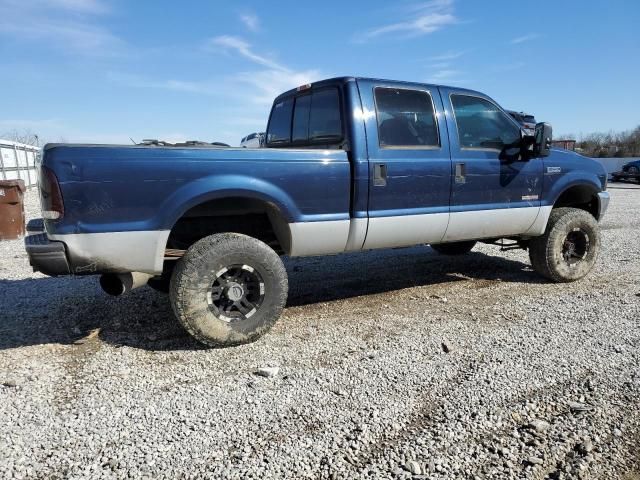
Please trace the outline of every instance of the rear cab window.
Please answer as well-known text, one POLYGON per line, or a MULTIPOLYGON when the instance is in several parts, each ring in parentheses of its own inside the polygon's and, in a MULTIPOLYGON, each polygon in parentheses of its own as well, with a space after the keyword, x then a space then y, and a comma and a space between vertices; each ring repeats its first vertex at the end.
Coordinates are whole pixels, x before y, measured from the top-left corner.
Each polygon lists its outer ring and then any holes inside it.
POLYGON ((279 145, 291 143, 291 123, 294 98, 287 98, 277 102, 273 106, 270 118, 267 136, 267 144, 272 145, 279 145))
POLYGON ((275 147, 292 146, 299 147, 321 145, 327 148, 338 147, 344 139, 344 134, 340 90, 336 87, 324 87, 319 89, 278 100, 273 106, 267 133, 267 146, 275 147))

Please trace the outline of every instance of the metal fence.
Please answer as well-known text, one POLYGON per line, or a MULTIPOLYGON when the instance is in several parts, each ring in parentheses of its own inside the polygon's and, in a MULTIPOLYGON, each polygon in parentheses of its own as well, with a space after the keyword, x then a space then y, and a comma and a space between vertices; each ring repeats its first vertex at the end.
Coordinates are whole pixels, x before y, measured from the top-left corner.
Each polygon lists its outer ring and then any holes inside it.
POLYGON ((23 179, 26 185, 29 189, 37 184, 37 166, 40 159, 41 151, 38 147, 0 139, 0 179, 4 180, 15 179, 23 179))
POLYGON ((640 160, 640 158, 595 158, 595 160, 599 161, 603 166, 609 175, 610 174, 622 170, 622 166, 625 164, 635 160, 640 160))

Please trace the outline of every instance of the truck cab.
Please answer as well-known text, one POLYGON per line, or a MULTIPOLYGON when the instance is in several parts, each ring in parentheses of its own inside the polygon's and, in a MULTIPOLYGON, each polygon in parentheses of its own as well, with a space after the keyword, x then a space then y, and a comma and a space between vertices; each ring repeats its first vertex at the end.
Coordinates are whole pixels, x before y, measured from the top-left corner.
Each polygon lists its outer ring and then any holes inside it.
MULTIPOLYGON (((266 146, 272 148, 311 148, 338 149, 347 151, 353 174, 349 222, 343 225, 332 223, 326 224, 326 235, 345 242, 345 251, 414 245, 421 243, 435 244, 516 236, 522 240, 543 233, 558 193, 572 184, 571 171, 580 171, 582 189, 582 205, 598 218, 609 194, 597 195, 606 185, 606 177, 598 162, 561 151, 547 151, 542 155, 536 155, 530 143, 523 149, 522 141, 526 136, 518 123, 491 98, 479 92, 460 88, 371 79, 338 78, 300 87, 280 95, 274 102, 267 131, 266 146)), ((315 230, 322 236, 319 224, 315 230)))
POLYGON ((551 149, 552 128, 539 122, 532 137, 488 95, 463 88, 367 78, 340 77, 298 87, 282 94, 273 101, 263 148, 215 148, 205 145, 159 145, 126 146, 57 144, 44 147, 40 185, 45 231, 25 238, 26 248, 33 268, 49 275, 99 275, 105 292, 118 295, 144 284, 169 293, 176 317, 195 338, 210 346, 230 346, 257 340, 278 319, 287 300, 288 280, 282 257, 336 254, 373 249, 427 244, 443 255, 467 254, 478 241, 528 250, 533 269, 553 282, 576 281, 590 273, 600 249, 599 222, 609 202, 606 173, 600 163, 572 152, 551 149))

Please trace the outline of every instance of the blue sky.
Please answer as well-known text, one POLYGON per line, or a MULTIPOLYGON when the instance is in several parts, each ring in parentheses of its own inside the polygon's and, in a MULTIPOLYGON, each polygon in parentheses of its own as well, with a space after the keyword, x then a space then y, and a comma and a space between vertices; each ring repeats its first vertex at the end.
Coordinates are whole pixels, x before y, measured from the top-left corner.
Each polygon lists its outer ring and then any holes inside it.
POLYGON ((237 145, 242 136, 265 127, 271 101, 277 93, 310 81, 333 76, 356 75, 465 86, 488 93, 504 107, 534 113, 537 119, 552 123, 557 134, 631 129, 640 124, 640 2, 627 0, 591 1, 481 1, 473 0, 313 2, 288 1, 254 2, 139 0, 0 0, 0 133, 13 129, 29 129, 48 140, 120 142, 145 138, 218 140, 237 145))

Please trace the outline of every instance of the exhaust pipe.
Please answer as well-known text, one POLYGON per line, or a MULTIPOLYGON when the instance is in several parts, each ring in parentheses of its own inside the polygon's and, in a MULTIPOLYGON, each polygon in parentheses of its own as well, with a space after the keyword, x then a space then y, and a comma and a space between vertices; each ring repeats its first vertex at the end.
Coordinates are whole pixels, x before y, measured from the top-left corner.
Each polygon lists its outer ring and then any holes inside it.
POLYGON ((100 278, 100 284, 103 290, 108 294, 114 296, 119 296, 136 288, 146 285, 149 279, 154 276, 139 272, 130 272, 132 273, 118 274, 103 274, 100 278))

